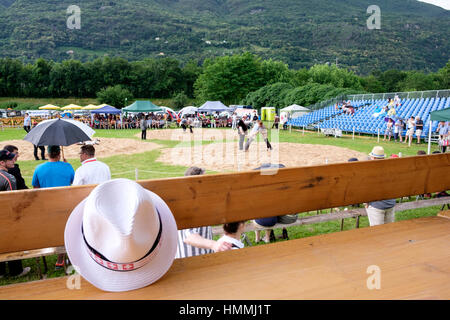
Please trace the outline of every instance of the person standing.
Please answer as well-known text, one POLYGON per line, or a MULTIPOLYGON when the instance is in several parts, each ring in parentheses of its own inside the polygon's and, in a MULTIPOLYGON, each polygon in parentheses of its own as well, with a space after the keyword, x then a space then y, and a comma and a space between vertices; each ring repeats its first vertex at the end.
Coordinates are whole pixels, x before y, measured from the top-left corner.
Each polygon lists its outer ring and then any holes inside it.
POLYGON ((24 178, 22 176, 19 166, 16 162, 17 162, 19 156, 19 152, 17 147, 12 145, 8 145, 4 147, 4 150, 6 150, 14 154, 15 154, 15 158, 13 159, 14 163, 13 167, 8 169, 8 173, 9 173, 14 176, 16 180, 17 190, 21 190, 28 189, 28 187, 26 186, 24 178))
MULTIPOLYGON (((48 162, 38 165, 33 173, 32 184, 34 188, 44 188, 59 187, 70 186, 74 179, 74 171, 71 165, 64 159, 61 162, 61 148, 58 146, 54 146, 50 145, 47 149, 49 160, 48 162)), ((55 265, 55 270, 64 267, 65 254, 60 254, 55 265)))
POLYGON ((275 129, 278 129, 279 128, 280 118, 278 115, 275 115, 274 122, 272 126, 272 130, 275 126, 275 129))
POLYGON ((28 113, 25 113, 24 122, 24 130, 28 133, 31 129, 31 118, 28 113))
MULTIPOLYGON (((374 226, 392 222, 396 221, 395 220, 395 209, 396 199, 389 199, 387 200, 382 200, 370 202, 365 205, 367 213, 369 220, 370 226, 374 226)), ((375 146, 370 154, 369 153, 370 160, 380 160, 385 158, 385 153, 383 147, 379 146, 375 146)))
POLYGON ((407 138, 408 140, 408 146, 411 146, 412 141, 414 132, 415 124, 414 117, 410 116, 412 117, 407 121, 407 130, 404 143, 406 143, 407 138))
POLYGON ((238 127, 239 141, 239 150, 243 150, 244 149, 244 145, 245 137, 246 136, 248 132, 248 128, 244 121, 246 118, 246 116, 244 116, 243 119, 240 119, 237 126, 238 127))
POLYGON ((146 140, 147 126, 147 117, 143 115, 141 118, 140 122, 141 134, 141 140, 146 140))
POLYGON ((423 125, 423 120, 421 120, 419 116, 416 116, 415 121, 416 130, 415 132, 417 139, 417 144, 420 144, 421 136, 423 129, 424 123, 423 125))
POLYGON ((440 121, 437 128, 436 132, 438 132, 439 136, 439 144, 441 148, 442 153, 445 153, 446 151, 447 146, 445 145, 444 144, 445 139, 448 139, 449 133, 449 122, 441 121, 440 121))
POLYGON ((80 154, 81 167, 78 168, 75 173, 73 183, 72 185, 77 185, 98 184, 110 180, 111 178, 110 168, 104 163, 96 159, 95 154, 95 149, 93 145, 83 145, 80 150, 79 156, 80 154))
POLYGON ((402 141, 403 123, 400 118, 398 118, 395 123, 394 128, 394 139, 396 142, 398 137, 400 144, 402 141))
MULTIPOLYGON (((178 245, 175 258, 182 258, 229 250, 232 249, 232 244, 222 240, 221 242, 213 240, 212 229, 211 225, 202 227, 188 229, 178 230, 178 245)), ((196 167, 189 167, 185 173, 185 176, 203 175, 205 171, 204 169, 196 167)))
POLYGON ((233 130, 237 129, 237 117, 236 113, 233 113, 232 118, 232 128, 233 130))
POLYGON ((43 146, 32 145, 34 146, 34 156, 35 160, 45 160, 43 161, 48 160, 45 157, 45 147, 43 146), (38 148, 40 149, 41 155, 41 159, 39 159, 38 154, 38 148))
MULTIPOLYGON (((10 191, 17 190, 17 186, 15 177, 12 174, 8 173, 9 170, 14 168, 14 159, 16 159, 16 155, 8 150, 0 150, 0 192, 5 191, 10 191)), ((4 262, 0 262, 0 279, 7 275, 6 270, 6 265, 8 265, 9 271, 9 276, 23 276, 29 273, 31 269, 30 267, 23 268, 21 260, 13 260, 15 261, 4 262)))

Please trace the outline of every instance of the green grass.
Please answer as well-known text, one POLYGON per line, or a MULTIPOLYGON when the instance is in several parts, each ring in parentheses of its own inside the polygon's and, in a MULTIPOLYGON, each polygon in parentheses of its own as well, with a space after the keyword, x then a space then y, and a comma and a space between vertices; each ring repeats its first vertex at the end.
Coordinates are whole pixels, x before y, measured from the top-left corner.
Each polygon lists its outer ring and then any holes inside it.
MULTIPOLYGON (((382 136, 380 136, 380 142, 378 142, 377 137, 373 137, 368 135, 360 135, 355 134, 355 139, 353 140, 352 135, 344 135, 340 138, 326 137, 322 134, 317 134, 317 132, 313 132, 305 131, 304 136, 302 130, 298 131, 294 129, 290 133, 289 130, 280 130, 279 139, 280 142, 300 143, 305 144, 330 145, 345 148, 346 148, 368 154, 372 151, 373 146, 378 145, 383 147, 387 156, 401 152, 403 156, 413 156, 417 155, 417 151, 422 150, 427 151, 427 144, 423 142, 417 146, 415 139, 409 148, 407 144, 390 141, 383 141, 382 136)), ((431 144, 431 152, 439 150, 438 144, 431 144)))
MULTIPOLYGON (((99 159, 103 161, 110 166, 113 178, 122 178, 135 179, 135 168, 138 168, 138 176, 139 180, 183 176, 186 167, 168 165, 156 161, 160 154, 161 149, 135 154, 123 154, 99 159)), ((387 154, 402 152, 404 156, 415 156, 418 150, 426 150, 426 144, 407 146, 398 143, 377 141, 377 137, 365 136, 356 136, 354 141, 351 136, 345 136, 341 138, 325 137, 314 132, 298 132, 294 130, 290 132, 281 130, 279 134, 279 142, 286 142, 308 144, 333 145, 354 150, 368 154, 375 144, 383 146, 387 154)), ((287 227, 290 239, 303 238, 328 233, 339 232, 341 227, 341 220, 306 225, 287 227)), ((434 216, 440 211, 440 206, 396 212, 396 221, 430 216, 434 216)), ((136 136, 141 130, 96 130, 95 138, 123 138, 141 140, 136 136)), ((34 280, 38 280, 37 268, 35 259, 24 259, 23 263, 24 267, 30 266, 32 270, 29 275, 21 278, 8 278, 0 279, 0 286, 10 284, 34 280)), ((28 186, 32 185, 31 180, 35 167, 44 161, 19 161, 21 170, 28 186)), ((26 134, 22 128, 17 129, 7 128, 0 132, 0 142, 23 139, 26 134)), ((64 271, 55 271, 54 266, 57 255, 46 257, 49 269, 47 274, 47 278, 59 277, 64 275, 64 271)), ((177 141, 159 140, 146 140, 146 142, 152 142, 160 144, 162 148, 171 148, 189 145, 189 143, 181 144, 177 141)), ((355 228, 355 219, 350 218, 344 220, 344 230, 350 230, 355 228)), ((360 229, 369 226, 367 217, 360 217, 360 229)), ((78 159, 68 159, 75 170, 81 165, 78 159)), ((254 232, 249 232, 248 236, 253 245, 262 245, 254 242, 254 232)), ((318 214, 314 211, 299 214, 300 217, 318 214)), ((275 231, 276 238, 281 236, 281 228, 275 231)), ((41 258, 40 262, 41 270, 45 270, 41 258)), ((437 145, 432 145, 432 151, 437 149, 437 145)), ((209 141, 204 141, 203 143, 216 143, 209 141)), ((207 171, 207 174, 213 174, 213 171, 207 171)), ((326 213, 330 210, 323 210, 322 213, 326 213)))

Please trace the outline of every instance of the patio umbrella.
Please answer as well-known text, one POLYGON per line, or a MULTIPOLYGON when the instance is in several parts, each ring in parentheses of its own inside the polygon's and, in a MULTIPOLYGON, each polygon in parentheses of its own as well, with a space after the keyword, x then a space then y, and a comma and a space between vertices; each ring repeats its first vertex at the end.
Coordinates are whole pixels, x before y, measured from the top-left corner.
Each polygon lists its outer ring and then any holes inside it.
POLYGON ((49 104, 47 104, 47 105, 39 107, 38 109, 43 110, 58 110, 62 109, 60 107, 49 104))
POLYGON ((77 105, 71 104, 66 106, 60 109, 64 110, 78 110, 82 109, 82 107, 77 105))
POLYGON ((61 146, 69 146, 79 142, 90 141, 94 131, 89 127, 78 121, 66 119, 55 119, 51 120, 47 120, 40 123, 35 127, 25 136, 24 140, 32 143, 33 145, 40 146, 56 145, 61 146))
POLYGON ((102 106, 100 105, 96 106, 98 105, 94 105, 90 104, 82 108, 82 110, 94 110, 102 108, 102 106))

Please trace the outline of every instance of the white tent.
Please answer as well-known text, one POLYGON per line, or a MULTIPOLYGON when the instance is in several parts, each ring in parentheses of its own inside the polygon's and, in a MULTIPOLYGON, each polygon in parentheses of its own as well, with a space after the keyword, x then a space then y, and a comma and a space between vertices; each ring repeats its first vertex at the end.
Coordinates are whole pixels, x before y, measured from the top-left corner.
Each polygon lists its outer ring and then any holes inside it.
POLYGON ((198 109, 199 112, 204 112, 202 111, 209 112, 217 112, 228 111, 232 111, 232 109, 226 106, 220 101, 207 101, 200 107, 198 109))
POLYGON ((280 113, 285 112, 285 113, 289 113, 291 118, 295 118, 303 115, 304 114, 309 113, 310 111, 309 109, 302 106, 296 105, 298 104, 294 104, 280 110, 280 113))
POLYGON ((198 108, 193 106, 189 106, 182 108, 178 113, 178 115, 181 119, 184 115, 189 114, 194 114, 198 112, 198 108))
POLYGON ((296 105, 298 104, 294 104, 279 110, 282 112, 288 112, 292 113, 295 112, 307 112, 311 111, 309 109, 302 106, 296 105))

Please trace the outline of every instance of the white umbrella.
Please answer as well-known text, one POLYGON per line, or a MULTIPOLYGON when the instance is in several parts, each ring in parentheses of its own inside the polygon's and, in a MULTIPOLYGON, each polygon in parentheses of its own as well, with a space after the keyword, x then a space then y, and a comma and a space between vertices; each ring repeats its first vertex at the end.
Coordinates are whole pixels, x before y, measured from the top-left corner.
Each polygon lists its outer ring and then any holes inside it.
POLYGON ((186 114, 194 114, 198 112, 198 108, 191 106, 187 106, 189 107, 186 107, 180 110, 180 112, 178 114, 180 118, 184 116, 186 114))

